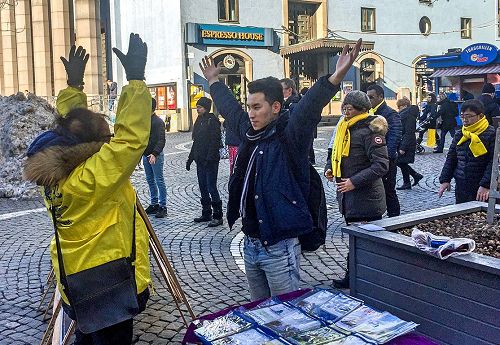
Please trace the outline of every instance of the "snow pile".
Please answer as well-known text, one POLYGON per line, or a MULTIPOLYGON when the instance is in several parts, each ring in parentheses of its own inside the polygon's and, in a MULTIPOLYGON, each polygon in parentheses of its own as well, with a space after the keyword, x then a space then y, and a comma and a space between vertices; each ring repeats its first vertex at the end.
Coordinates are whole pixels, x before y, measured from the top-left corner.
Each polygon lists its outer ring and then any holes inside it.
POLYGON ((55 109, 45 100, 34 95, 30 94, 27 99, 23 93, 17 93, 16 95, 0 97, 0 197, 7 198, 17 198, 38 196, 38 189, 35 184, 24 181, 22 177, 22 165, 26 157, 26 153, 27 149, 36 136, 42 132, 52 127, 55 119, 56 113, 55 109))

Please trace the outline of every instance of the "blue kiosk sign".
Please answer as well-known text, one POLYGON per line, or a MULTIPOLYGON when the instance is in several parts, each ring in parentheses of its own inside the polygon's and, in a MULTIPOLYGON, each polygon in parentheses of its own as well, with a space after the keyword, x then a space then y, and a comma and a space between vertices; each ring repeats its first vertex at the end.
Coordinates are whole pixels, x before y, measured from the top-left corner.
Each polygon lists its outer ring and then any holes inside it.
POLYGON ((489 64, 493 62, 497 57, 498 50, 496 46, 486 43, 477 43, 467 47, 462 51, 461 56, 462 61, 468 65, 475 66, 481 66, 489 64))

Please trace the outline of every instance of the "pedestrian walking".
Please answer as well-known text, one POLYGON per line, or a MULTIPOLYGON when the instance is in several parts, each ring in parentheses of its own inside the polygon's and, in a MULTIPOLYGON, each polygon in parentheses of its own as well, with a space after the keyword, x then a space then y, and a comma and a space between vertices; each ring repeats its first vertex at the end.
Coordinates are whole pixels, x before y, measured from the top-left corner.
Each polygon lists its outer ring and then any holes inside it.
POLYGON ((475 200, 482 201, 488 201, 495 141, 496 140, 495 129, 489 124, 484 114, 484 106, 479 100, 468 100, 462 104, 460 117, 461 117, 463 124, 462 130, 456 134, 450 147, 439 180, 441 184, 438 193, 439 198, 446 191, 451 191, 450 181, 455 178, 455 196, 457 204, 475 200))
POLYGON ((437 109, 437 100, 435 94, 429 93, 427 97, 427 102, 422 112, 422 116, 420 117, 419 122, 424 123, 424 130, 419 131, 418 141, 419 145, 423 140, 423 137, 426 131, 428 131, 428 146, 435 146, 440 139, 436 131, 437 127, 437 120, 438 116, 437 109))
MULTIPOLYGON (((337 198, 340 211, 348 225, 354 222, 367 222, 381 219, 386 209, 385 191, 382 179, 387 173, 389 169, 389 161, 386 140, 386 135, 388 131, 388 124, 383 116, 374 116, 369 111, 372 106, 367 95, 361 91, 351 91, 345 98, 343 102, 344 116, 338 123, 334 141, 332 155, 327 162, 325 175, 329 181, 335 181, 337 188, 337 198)), ((334 280, 334 286, 338 288, 349 288, 349 271, 347 267, 346 276, 339 280, 334 280)))
POLYGON ((493 84, 489 83, 484 83, 482 90, 482 94, 477 99, 482 102, 485 109, 484 114, 490 125, 493 125, 493 117, 500 117, 500 108, 495 100, 495 88, 493 84))
POLYGON ((383 178, 386 200, 388 217, 400 216, 400 205, 396 191, 397 162, 398 150, 400 145, 402 134, 402 126, 399 114, 393 109, 389 107, 385 101, 384 89, 378 85, 371 85, 367 90, 367 95, 370 100, 374 114, 383 116, 387 120, 388 126, 388 131, 386 136, 389 161, 389 169, 387 173, 383 178))
POLYGON ((402 139, 399 148, 399 154, 397 160, 397 165, 401 170, 403 178, 403 184, 395 189, 400 190, 406 190, 411 189, 412 185, 410 179, 411 175, 413 178, 413 186, 417 185, 423 176, 415 171, 409 164, 414 163, 416 148, 416 138, 415 134, 416 128, 416 122, 419 115, 419 109, 417 105, 412 105, 409 99, 405 97, 397 101, 397 105, 402 125, 402 139))
POLYGON ((145 309, 151 282, 148 249, 148 231, 136 208, 136 193, 129 179, 148 142, 151 117, 151 95, 143 80, 147 55, 147 48, 138 35, 131 34, 128 53, 124 54, 117 49, 113 49, 124 67, 129 83, 123 89, 113 137, 104 115, 87 110, 87 99, 83 91, 83 76, 89 56, 82 47, 72 47, 68 59, 62 58, 67 74, 68 87, 59 92, 56 105, 58 113, 56 128, 43 133, 35 139, 28 149, 24 171, 25 177, 41 186, 44 199, 54 225, 55 235, 50 244, 51 257, 64 310, 69 317, 76 321, 75 344, 132 344, 133 332, 133 317, 145 309))
POLYGON ((452 139, 454 138, 457 125, 456 118, 458 114, 458 107, 455 103, 450 101, 445 93, 439 93, 439 99, 437 103, 438 106, 437 117, 441 119, 441 126, 440 124, 441 133, 438 146, 433 152, 436 153, 441 153, 443 152, 446 139, 446 134, 449 133, 452 139))
POLYGON ((193 131, 192 136, 193 142, 186 166, 188 172, 193 161, 196 163, 198 182, 201 196, 202 216, 194 219, 195 222, 209 222, 208 227, 215 227, 223 224, 223 217, 222 202, 217 187, 217 180, 220 157, 219 150, 221 147, 221 124, 217 116, 210 112, 212 105, 212 101, 206 97, 201 97, 198 101, 196 106, 198 114, 198 117, 193 127, 193 131))
POLYGON ((155 214, 155 218, 163 218, 167 216, 167 208, 166 204, 167 200, 167 193, 164 175, 164 155, 163 151, 165 144, 165 125, 162 119, 155 114, 156 106, 156 101, 153 97, 152 101, 151 118, 151 124, 150 135, 148 145, 145 150, 142 157, 143 165, 150 193, 150 204, 145 210, 147 214, 155 214))
POLYGON ((109 79, 106 81, 108 88, 108 109, 109 111, 113 111, 114 107, 114 102, 116 101, 117 95, 117 83, 109 79))
POLYGON ((359 53, 361 41, 360 39, 350 54, 346 46, 337 61, 336 70, 333 75, 319 78, 304 97, 288 111, 282 109, 284 98, 282 85, 278 79, 271 77, 256 80, 248 84, 248 114, 243 110, 229 89, 218 79, 221 69, 221 63, 215 66, 212 59, 205 57, 199 65, 210 86, 210 92, 217 108, 225 119, 229 128, 240 129, 238 132, 242 141, 234 171, 229 183, 229 197, 227 215, 229 226, 232 227, 238 218, 242 218, 242 230, 245 235, 243 249, 246 275, 249 285, 251 299, 256 300, 297 290, 300 286, 300 261, 301 247, 298 236, 313 232, 313 221, 308 206, 310 179, 310 165, 308 159, 308 152, 313 139, 314 130, 321 118, 322 109, 340 89, 339 85, 359 53))

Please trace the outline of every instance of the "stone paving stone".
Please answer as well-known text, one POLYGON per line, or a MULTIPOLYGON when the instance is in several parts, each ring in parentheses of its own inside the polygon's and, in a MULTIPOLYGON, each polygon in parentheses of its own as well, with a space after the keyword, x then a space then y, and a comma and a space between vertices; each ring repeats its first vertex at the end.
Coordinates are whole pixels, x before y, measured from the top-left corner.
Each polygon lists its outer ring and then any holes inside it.
MULTIPOLYGON (((150 218, 159 239, 195 312, 199 315, 214 312, 227 306, 248 302, 249 297, 245 275, 240 268, 242 241, 232 242, 241 230, 239 221, 231 231, 226 224, 217 228, 207 228, 206 223, 194 224, 191 219, 200 215, 199 194, 195 171, 186 172, 185 165, 188 153, 179 144, 190 143, 191 133, 167 133, 167 147, 165 151, 165 172, 168 196, 168 217, 163 219, 150 218)), ((43 312, 36 311, 44 290, 46 278, 50 268, 50 257, 48 249, 53 232, 50 219, 44 210, 26 215, 10 218, 0 217, 0 344, 37 344, 42 337, 46 324, 41 320, 43 312)), ((329 220, 326 247, 313 253, 305 253, 301 263, 303 287, 315 286, 330 287, 332 279, 344 275, 349 238, 340 232, 343 221, 336 204, 334 185, 325 182, 329 220)), ((155 290, 144 313, 138 316, 134 323, 136 344, 179 344, 185 331, 184 324, 152 257, 151 258, 155 290)), ((415 169, 425 175, 420 185, 409 191, 398 191, 403 214, 448 205, 454 202, 453 193, 447 193, 442 199, 437 199, 438 176, 446 155, 427 153, 416 157, 415 169)), ((15 212, 44 208, 41 199, 19 200, 0 199, 0 216, 15 212)), ((332 127, 320 127, 318 131, 318 138, 315 142, 318 170, 322 171, 332 127)), ((143 170, 136 169, 131 179, 144 206, 148 205, 149 192, 143 170)), ((223 203, 227 203, 228 160, 221 160, 218 184, 223 203)))

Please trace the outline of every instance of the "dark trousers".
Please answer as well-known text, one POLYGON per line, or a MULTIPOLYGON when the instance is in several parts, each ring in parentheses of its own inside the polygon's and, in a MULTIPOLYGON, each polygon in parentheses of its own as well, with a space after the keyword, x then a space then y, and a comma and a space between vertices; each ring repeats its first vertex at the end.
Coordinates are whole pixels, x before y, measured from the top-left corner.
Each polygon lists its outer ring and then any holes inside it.
POLYGON ((93 333, 89 334, 85 334, 81 332, 77 329, 75 332, 75 341, 72 345, 128 345, 132 344, 133 330, 133 318, 125 321, 103 329, 93 333))
POLYGON ((387 211, 389 217, 400 216, 400 206, 398 198, 396 191, 396 183, 397 169, 396 160, 392 159, 389 159, 389 170, 383 178, 383 182, 385 191, 387 211))
POLYGON ((204 162, 196 162, 198 182, 201 196, 202 204, 205 202, 209 203, 211 202, 215 203, 221 201, 219 193, 217 189, 217 179, 218 173, 219 161, 206 161, 204 162))
POLYGON ((455 134, 455 128, 451 128, 453 129, 442 129, 441 132, 441 137, 439 141, 438 147, 438 151, 443 151, 446 139, 446 134, 448 133, 450 134, 452 139, 454 138, 455 134))
POLYGON ((309 152, 309 162, 314 165, 315 164, 316 164, 315 158, 315 154, 313 144, 311 144, 309 152))
POLYGON ((406 184, 407 184, 411 183, 410 178, 410 176, 414 177, 418 174, 417 173, 408 163, 397 163, 397 165, 401 170, 403 178, 403 182, 406 184))

